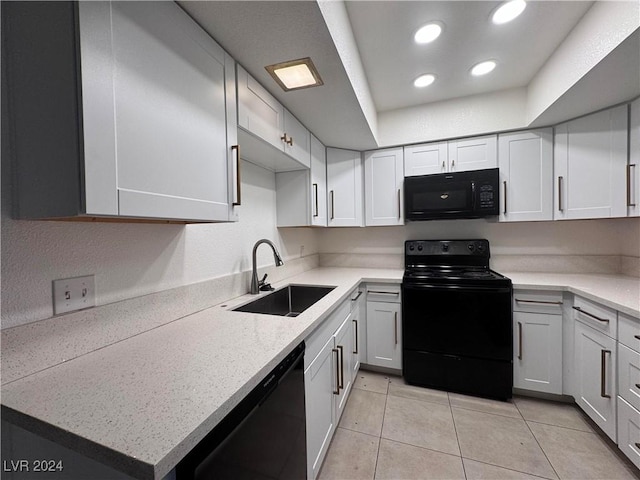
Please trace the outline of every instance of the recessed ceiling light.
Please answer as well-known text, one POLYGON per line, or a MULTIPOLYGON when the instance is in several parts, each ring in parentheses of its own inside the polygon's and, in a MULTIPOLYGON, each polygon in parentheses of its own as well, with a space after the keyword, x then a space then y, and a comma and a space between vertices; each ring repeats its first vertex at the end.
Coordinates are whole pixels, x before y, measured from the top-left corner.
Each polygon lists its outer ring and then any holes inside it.
POLYGON ((442 26, 437 23, 430 23, 423 26, 415 33, 414 38, 415 42, 419 44, 424 44, 429 43, 433 41, 438 38, 442 31, 442 26))
POLYGON ((516 18, 523 12, 526 7, 526 0, 511 0, 502 4, 494 13, 492 17, 493 24, 503 24, 508 22, 516 18))
POLYGON ((309 57, 300 59, 271 65, 265 67, 277 83, 286 91, 312 87, 323 85, 323 82, 313 63, 309 57))
POLYGON ((420 76, 414 80, 414 86, 418 88, 422 88, 431 85, 435 80, 435 76, 432 74, 425 74, 420 76))
POLYGON ((491 60, 487 61, 481 62, 475 65, 471 70, 471 74, 475 76, 479 76, 484 75, 494 70, 496 66, 496 62, 491 60))

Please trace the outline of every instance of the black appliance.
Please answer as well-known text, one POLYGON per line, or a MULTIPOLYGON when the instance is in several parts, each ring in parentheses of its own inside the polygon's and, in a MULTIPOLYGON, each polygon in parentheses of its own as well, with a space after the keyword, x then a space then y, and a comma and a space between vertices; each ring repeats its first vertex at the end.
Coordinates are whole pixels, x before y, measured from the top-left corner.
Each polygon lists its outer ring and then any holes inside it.
POLYGON ((411 240, 405 242, 405 271, 402 284, 403 376, 408 383, 426 387, 504 400, 511 398, 513 382, 512 354, 512 284, 511 280, 489 269, 489 242, 484 239, 470 240, 411 240))
POLYGON ((418 221, 440 219, 467 218, 478 218, 499 215, 499 168, 490 169, 407 177, 404 181, 405 209, 405 220, 410 221, 418 221))
POLYGON ((304 376, 304 355, 305 345, 303 341, 279 364, 176 466, 176 479, 211 480, 235 480, 241 478, 306 479, 306 442, 304 376))

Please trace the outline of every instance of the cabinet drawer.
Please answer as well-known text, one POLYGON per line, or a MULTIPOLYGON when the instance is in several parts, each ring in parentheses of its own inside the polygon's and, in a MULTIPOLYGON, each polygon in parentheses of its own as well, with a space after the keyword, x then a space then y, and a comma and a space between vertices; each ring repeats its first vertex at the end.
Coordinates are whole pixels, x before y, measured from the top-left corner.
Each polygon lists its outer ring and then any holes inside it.
POLYGON ((398 284, 368 284, 366 288, 367 296, 367 301, 394 303, 401 303, 401 286, 398 284))
POLYGON ((619 343, 618 346, 618 381, 619 395, 634 407, 640 411, 640 353, 630 349, 619 343))
POLYGON ((598 330, 613 338, 617 338, 617 311, 586 299, 576 296, 574 301, 573 310, 574 319, 577 320, 598 330))
POLYGON ((640 469, 640 412, 627 403, 624 399, 618 396, 618 434, 617 441, 619 449, 640 469))
POLYGON ((562 314, 563 297, 561 292, 549 291, 525 290, 515 290, 513 294, 513 312, 528 312, 554 314, 562 314))
POLYGON ((620 313, 618 315, 618 341, 630 348, 640 353, 640 320, 624 314, 620 313))

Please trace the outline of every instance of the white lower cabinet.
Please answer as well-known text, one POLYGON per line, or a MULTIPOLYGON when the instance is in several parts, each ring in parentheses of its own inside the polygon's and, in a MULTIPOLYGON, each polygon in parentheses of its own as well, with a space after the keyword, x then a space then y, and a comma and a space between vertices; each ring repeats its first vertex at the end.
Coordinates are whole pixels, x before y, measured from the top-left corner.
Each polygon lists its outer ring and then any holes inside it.
POLYGON ((357 369, 354 365, 355 337, 354 311, 351 299, 358 295, 355 289, 348 299, 343 302, 306 341, 305 364, 305 391, 307 458, 307 478, 311 480, 317 477, 336 428, 347 401, 357 369))
POLYGON ((616 441, 616 340, 577 320, 575 326, 575 345, 576 402, 583 410, 612 440, 616 441))
POLYGON ((630 405, 622 398, 618 395, 617 400, 618 405, 617 444, 621 451, 640 469, 640 412, 630 405))
POLYGON ((367 285, 367 363, 370 365, 402 370, 402 330, 400 292, 400 285, 367 285))
POLYGON ((353 327, 353 341, 354 348, 352 352, 352 377, 355 382, 356 375, 360 367, 361 362, 366 362, 367 359, 366 354, 366 297, 364 294, 364 287, 360 287, 352 298, 352 313, 351 320, 353 327))

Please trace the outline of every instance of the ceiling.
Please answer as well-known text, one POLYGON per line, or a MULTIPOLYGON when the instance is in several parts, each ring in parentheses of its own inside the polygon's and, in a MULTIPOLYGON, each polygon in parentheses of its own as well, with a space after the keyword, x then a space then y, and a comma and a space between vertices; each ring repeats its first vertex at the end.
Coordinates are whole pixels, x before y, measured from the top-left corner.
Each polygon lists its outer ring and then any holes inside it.
POLYGON ((378 147, 377 130, 377 114, 470 96, 526 87, 545 63, 594 3, 590 1, 530 1, 522 15, 510 23, 498 26, 492 24, 490 18, 500 1, 351 1, 321 0, 317 1, 180 1, 180 5, 191 16, 254 77, 326 145, 364 150, 378 147), (264 66, 307 56, 312 58, 324 82, 323 86, 284 93, 266 71, 264 66), (417 27, 433 20, 440 21, 444 26, 442 35, 432 43, 419 46, 412 41, 417 27), (470 77, 469 70, 477 61, 494 58, 499 64, 493 72, 483 77, 470 77), (429 87, 417 90, 411 83, 421 73, 435 73, 436 81, 429 87))

